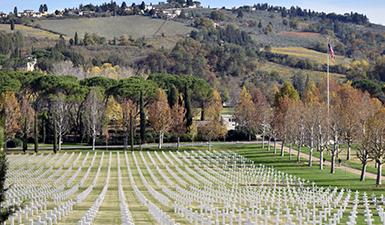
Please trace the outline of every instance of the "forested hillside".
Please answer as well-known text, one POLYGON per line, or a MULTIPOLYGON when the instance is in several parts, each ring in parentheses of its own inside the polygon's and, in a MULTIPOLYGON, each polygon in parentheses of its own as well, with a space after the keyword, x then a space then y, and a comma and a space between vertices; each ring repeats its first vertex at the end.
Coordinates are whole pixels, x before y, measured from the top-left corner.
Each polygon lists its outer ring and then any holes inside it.
POLYGON ((83 5, 78 8, 55 12, 53 16, 36 18, 9 16, 1 20, 0 30, 0 65, 3 70, 21 70, 31 58, 37 60, 35 68, 47 73, 60 74, 70 74, 82 78, 93 76, 105 76, 115 78, 144 74, 164 72, 181 75, 193 75, 204 79, 220 90, 223 97, 227 100, 231 100, 238 95, 241 86, 250 82, 257 86, 263 86, 266 91, 270 91, 292 77, 309 77, 317 82, 325 78, 328 39, 333 46, 338 59, 330 65, 330 73, 342 82, 345 78, 351 80, 355 86, 368 91, 376 96, 383 96, 382 83, 385 79, 385 27, 371 23, 365 15, 353 12, 342 15, 323 13, 297 7, 288 8, 261 4, 230 9, 215 9, 196 7, 184 7, 176 1, 164 6, 148 6, 144 3, 128 7, 126 3, 120 6, 113 2, 101 5, 83 5), (74 16, 72 12, 84 13, 88 16, 74 16))

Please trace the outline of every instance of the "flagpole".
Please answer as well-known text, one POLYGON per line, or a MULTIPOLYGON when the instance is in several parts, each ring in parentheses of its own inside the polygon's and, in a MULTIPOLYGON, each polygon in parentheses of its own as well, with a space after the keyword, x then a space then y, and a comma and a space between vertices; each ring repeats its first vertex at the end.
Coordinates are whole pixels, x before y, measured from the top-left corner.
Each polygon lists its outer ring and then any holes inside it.
MULTIPOLYGON (((329 69, 330 63, 330 50, 328 46, 327 63, 327 112, 328 118, 329 120, 330 112, 330 74, 329 70, 331 69, 329 69)), ((328 41, 328 45, 329 45, 329 39, 328 41)))

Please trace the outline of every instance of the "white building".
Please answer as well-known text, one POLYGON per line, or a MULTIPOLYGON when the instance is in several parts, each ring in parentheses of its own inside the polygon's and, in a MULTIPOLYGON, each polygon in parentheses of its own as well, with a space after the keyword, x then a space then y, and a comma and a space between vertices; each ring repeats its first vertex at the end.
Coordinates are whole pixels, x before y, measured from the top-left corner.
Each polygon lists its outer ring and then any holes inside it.
POLYGON ((234 130, 236 129, 236 125, 237 125, 235 121, 234 115, 227 114, 223 114, 222 116, 221 114, 222 120, 227 129, 227 131, 234 130))

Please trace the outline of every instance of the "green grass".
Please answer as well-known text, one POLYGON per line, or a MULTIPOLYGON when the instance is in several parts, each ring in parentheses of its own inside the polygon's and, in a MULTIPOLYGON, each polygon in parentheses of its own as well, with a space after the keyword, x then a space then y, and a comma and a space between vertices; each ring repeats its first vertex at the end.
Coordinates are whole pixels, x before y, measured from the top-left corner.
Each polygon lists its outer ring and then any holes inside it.
POLYGON ((167 21, 159 19, 152 19, 148 17, 140 16, 121 16, 117 17, 93 18, 66 19, 62 20, 47 20, 49 19, 35 21, 35 24, 39 24, 43 28, 64 34, 68 37, 73 37, 76 31, 79 35, 82 38, 86 32, 91 33, 95 33, 108 39, 112 39, 124 35, 128 37, 136 38, 147 37, 145 38, 153 37, 155 33, 159 37, 163 32, 166 37, 172 37, 176 35, 185 35, 191 32, 192 28, 188 27, 181 23, 172 21, 167 21), (160 27, 161 29, 157 32, 160 27))
MULTIPOLYGON (((259 65, 259 69, 263 71, 270 72, 276 72, 280 75, 288 79, 289 79, 294 75, 299 72, 301 72, 306 75, 309 75, 313 80, 317 80, 317 81, 321 80, 326 77, 327 74, 326 71, 324 72, 308 70, 304 70, 290 67, 275 63, 269 62, 265 62, 260 64, 259 65)), ((330 77, 331 76, 339 80, 343 80, 345 79, 345 75, 334 73, 330 73, 330 77)))
POLYGON ((233 151, 252 160, 256 163, 274 167, 276 169, 286 173, 294 175, 313 182, 320 186, 334 186, 347 189, 356 190, 362 192, 366 192, 369 194, 373 193, 378 194, 385 194, 385 185, 378 187, 375 186, 375 180, 371 179, 367 179, 364 183, 359 181, 359 176, 345 171, 345 170, 337 168, 335 174, 330 174, 330 167, 325 166, 323 171, 319 170, 319 164, 314 161, 314 166, 308 167, 305 161, 297 163, 294 153, 291 161, 287 153, 284 157, 274 154, 273 151, 268 151, 259 145, 244 144, 246 145, 220 145, 214 146, 214 149, 229 150, 233 151))
MULTIPOLYGON (((359 170, 361 170, 362 166, 361 162, 359 160, 356 156, 356 152, 354 144, 351 149, 351 158, 350 160, 346 160, 347 152, 347 146, 345 145, 341 145, 340 148, 339 158, 341 159, 341 164, 345 166, 353 168, 359 170)), ((369 162, 367 166, 367 170, 365 171, 375 174, 377 173, 374 162, 369 162)), ((329 152, 325 151, 323 156, 326 160, 331 161, 331 155, 329 152)), ((301 152, 308 154, 310 153, 310 149, 307 147, 301 147, 301 152)), ((319 152, 318 152, 314 150, 312 155, 318 158, 319 158, 319 152)), ((296 151, 298 149, 297 146, 293 145, 293 147, 296 151)), ((336 163, 338 163, 338 158, 336 158, 336 163)))
MULTIPOLYGON (((283 47, 279 48, 272 48, 272 52, 275 53, 292 56, 297 57, 303 59, 307 59, 312 60, 321 64, 326 64, 327 62, 327 58, 328 54, 305 48, 301 47, 283 47)), ((350 62, 350 60, 342 56, 336 56, 336 60, 335 64, 339 64, 345 64, 350 62)), ((331 62, 332 66, 334 63, 331 62)))
POLYGON ((0 31, 11 32, 20 31, 24 36, 29 37, 41 38, 58 39, 59 37, 59 35, 46 31, 39 29, 27 26, 21 25, 16 25, 15 27, 15 31, 11 31, 10 29, 10 25, 8 24, 0 24, 0 31))

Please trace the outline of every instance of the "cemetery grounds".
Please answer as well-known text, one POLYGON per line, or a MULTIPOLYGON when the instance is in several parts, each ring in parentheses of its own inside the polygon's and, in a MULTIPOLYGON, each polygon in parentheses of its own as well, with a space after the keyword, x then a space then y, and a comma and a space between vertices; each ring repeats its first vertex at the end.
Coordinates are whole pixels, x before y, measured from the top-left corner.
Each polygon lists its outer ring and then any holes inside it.
POLYGON ((7 182, 11 187, 7 194, 7 204, 23 204, 23 208, 10 217, 6 224, 84 224, 264 224, 385 224, 385 216, 384 209, 385 201, 383 188, 375 187, 370 179, 363 183, 358 181, 357 176, 338 169, 336 174, 330 175, 327 168, 321 172, 315 166, 311 168, 286 157, 280 157, 256 145, 217 145, 211 151, 201 150, 205 147, 194 147, 177 151, 173 150, 113 151, 68 151, 56 154, 46 151, 36 155, 16 153, 8 155, 10 166, 7 182))

